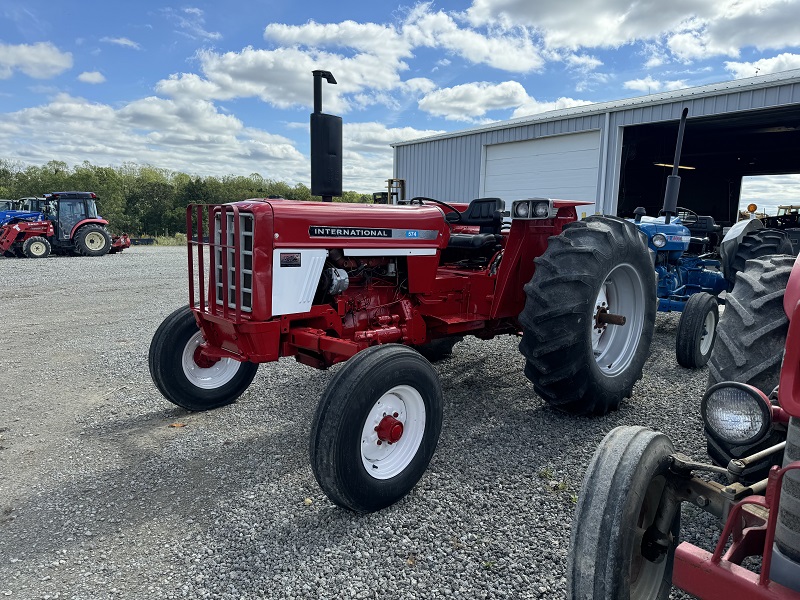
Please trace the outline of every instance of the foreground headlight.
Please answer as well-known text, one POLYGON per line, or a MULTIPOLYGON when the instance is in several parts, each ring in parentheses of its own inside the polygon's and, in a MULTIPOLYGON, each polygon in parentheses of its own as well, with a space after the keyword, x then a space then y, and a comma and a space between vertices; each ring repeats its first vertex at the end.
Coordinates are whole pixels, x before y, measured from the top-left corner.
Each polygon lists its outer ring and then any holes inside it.
POLYGON ((554 217, 556 212, 550 199, 540 198, 533 198, 524 200, 514 201, 512 205, 511 217, 521 219, 546 219, 554 217))
POLYGON ((543 201, 545 202, 537 202, 533 203, 533 212, 534 216, 540 218, 544 218, 548 216, 550 211, 550 207, 549 202, 543 201))
POLYGON ((658 233, 653 236, 652 240, 652 244, 657 248, 663 248, 667 243, 667 239, 662 233, 658 233))
POLYGON ((513 216, 520 218, 526 218, 529 216, 530 206, 526 200, 522 202, 515 202, 514 205, 513 216))
POLYGON ((745 384, 733 382, 724 382, 710 387, 701 401, 701 413, 705 426, 716 437, 731 444, 739 445, 752 444, 767 434, 771 426, 771 407, 768 399, 760 390, 745 384))

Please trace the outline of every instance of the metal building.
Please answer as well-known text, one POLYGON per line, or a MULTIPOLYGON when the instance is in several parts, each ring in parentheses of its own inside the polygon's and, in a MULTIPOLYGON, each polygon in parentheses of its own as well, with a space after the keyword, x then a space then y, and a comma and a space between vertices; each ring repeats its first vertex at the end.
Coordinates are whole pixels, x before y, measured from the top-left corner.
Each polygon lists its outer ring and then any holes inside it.
POLYGON ((535 196, 594 201, 583 214, 600 213, 631 216, 635 206, 645 206, 653 216, 661 206, 666 177, 672 166, 678 121, 683 108, 689 108, 680 169, 682 180, 679 204, 723 223, 735 220, 743 176, 800 173, 800 69, 669 92, 548 112, 459 131, 394 144, 394 177, 405 180, 407 197, 424 196, 447 201, 465 202, 478 197, 500 197, 507 201, 535 196))

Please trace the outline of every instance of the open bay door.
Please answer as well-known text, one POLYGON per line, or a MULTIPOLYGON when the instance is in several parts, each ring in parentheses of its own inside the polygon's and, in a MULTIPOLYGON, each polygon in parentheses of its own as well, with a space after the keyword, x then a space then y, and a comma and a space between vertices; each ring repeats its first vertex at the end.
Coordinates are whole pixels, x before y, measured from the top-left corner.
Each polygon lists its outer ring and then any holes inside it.
MULTIPOLYGON (((522 141, 490 145, 485 146, 485 160, 481 180, 481 197, 501 197, 509 207, 513 200, 536 197, 596 202, 600 159, 600 130, 553 136, 522 141)), ((578 207, 578 216, 581 218, 595 213, 595 204, 578 207)))

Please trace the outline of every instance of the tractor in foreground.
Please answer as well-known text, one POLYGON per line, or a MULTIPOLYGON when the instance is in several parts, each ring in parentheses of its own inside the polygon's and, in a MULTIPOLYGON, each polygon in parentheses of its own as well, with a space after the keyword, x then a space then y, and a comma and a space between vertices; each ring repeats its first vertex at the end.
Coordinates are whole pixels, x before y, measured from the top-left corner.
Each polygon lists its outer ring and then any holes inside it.
MULTIPOLYGON (((600 444, 586 472, 573 523, 568 571, 568 599, 667 599, 673 585, 701 599, 800 599, 800 258, 777 256, 750 261, 739 277, 726 313, 747 306, 743 316, 755 306, 781 309, 788 332, 778 357, 783 359, 777 384, 770 397, 756 386, 735 382, 721 382, 707 389, 700 407, 706 429, 727 443, 745 447, 765 438, 778 423, 789 433, 787 439, 731 460, 725 467, 692 460, 675 449, 667 435, 642 427, 626 426, 613 429, 600 444), (713 552, 679 540, 682 503, 690 503, 720 519, 725 524, 713 552), (762 480, 748 482, 743 476, 753 464, 775 456, 781 459, 762 480), (722 476, 724 484, 709 478, 722 476)), ((741 338, 751 337, 753 330, 738 332, 741 338)))
POLYGON ((677 206, 680 178, 678 172, 685 124, 689 109, 684 109, 680 119, 672 174, 668 177, 663 208, 658 217, 648 217, 643 207, 636 208, 634 222, 647 235, 649 248, 653 254, 658 283, 658 312, 681 312, 676 334, 676 356, 679 364, 688 368, 698 368, 706 365, 711 356, 719 320, 719 304, 724 303, 719 295, 733 288, 737 272, 744 268, 746 260, 774 254, 793 254, 792 243, 787 233, 771 228, 765 228, 763 223, 756 219, 738 222, 722 236, 722 227, 716 224, 711 216, 701 216, 688 209, 677 206))
POLYGON ((47 258, 51 253, 68 254, 74 253, 85 256, 102 256, 106 254, 120 252, 131 245, 127 235, 111 236, 107 229, 108 221, 97 215, 96 194, 89 192, 57 192, 40 198, 26 198, 21 210, 9 213, 0 226, 0 253, 10 257, 47 258))
POLYGON ((618 407, 640 377, 653 333, 656 305, 654 272, 643 234, 631 223, 615 217, 593 217, 577 222, 576 202, 538 198, 515 201, 510 207, 511 227, 504 227, 505 203, 496 197, 455 204, 419 197, 410 205, 334 204, 323 200, 341 194, 341 165, 328 157, 341 153, 341 118, 321 113, 320 78, 336 83, 329 72, 316 71, 312 139, 312 190, 323 202, 265 199, 187 208, 189 303, 169 315, 154 333, 149 352, 149 369, 156 387, 170 402, 191 411, 205 410, 233 403, 252 383, 259 365, 292 356, 302 364, 321 369, 342 363, 320 400, 311 427, 309 459, 319 485, 335 504, 359 512, 378 511, 405 496, 422 476, 434 452, 442 425, 442 393, 438 375, 428 360, 449 354, 456 342, 469 334, 485 340, 500 335, 523 335, 519 347, 525 359, 525 372, 540 396, 557 408, 576 414, 603 414, 618 407))

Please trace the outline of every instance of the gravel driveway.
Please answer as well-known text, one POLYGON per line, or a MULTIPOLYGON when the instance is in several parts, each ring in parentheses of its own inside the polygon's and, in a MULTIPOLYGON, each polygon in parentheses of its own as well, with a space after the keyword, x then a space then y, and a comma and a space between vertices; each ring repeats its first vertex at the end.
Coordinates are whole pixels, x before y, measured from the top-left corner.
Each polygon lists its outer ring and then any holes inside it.
MULTIPOLYGON (((189 413, 163 400, 149 379, 147 353, 152 333, 164 317, 186 301, 186 249, 135 247, 118 255, 99 258, 0 259, 0 276, 4 326, 0 331, 0 578, 0 597, 101 599, 190 598, 563 598, 571 519, 585 466, 603 434, 619 424, 644 424, 668 433, 680 450, 697 458, 705 458, 699 404, 708 372, 679 368, 674 357, 675 315, 660 315, 644 377, 618 412, 602 418, 578 418, 555 412, 536 396, 522 372, 523 361, 513 337, 484 342, 470 337, 456 346, 453 357, 437 364, 445 396, 443 435, 427 474, 406 499, 379 513, 360 517, 333 506, 318 488, 308 465, 307 441, 313 409, 331 375, 287 360, 261 367, 251 388, 233 405, 205 413, 189 413)), ((712 518, 685 508, 682 535, 707 547, 719 529, 712 518)))

